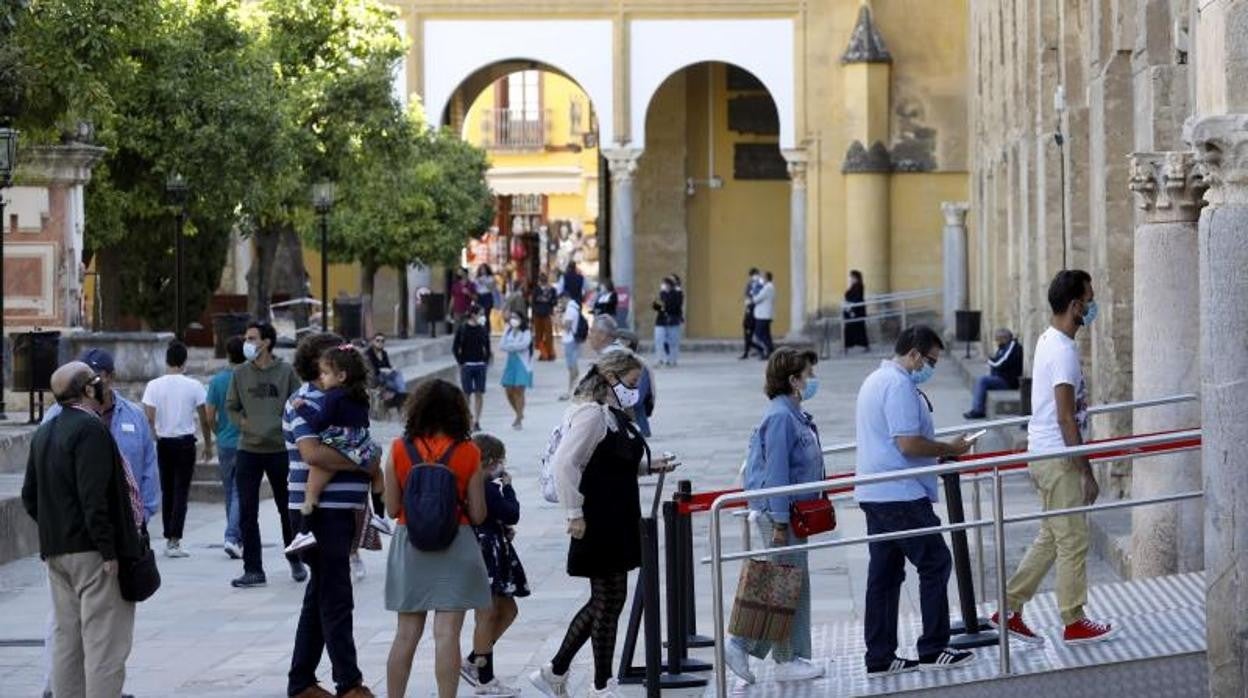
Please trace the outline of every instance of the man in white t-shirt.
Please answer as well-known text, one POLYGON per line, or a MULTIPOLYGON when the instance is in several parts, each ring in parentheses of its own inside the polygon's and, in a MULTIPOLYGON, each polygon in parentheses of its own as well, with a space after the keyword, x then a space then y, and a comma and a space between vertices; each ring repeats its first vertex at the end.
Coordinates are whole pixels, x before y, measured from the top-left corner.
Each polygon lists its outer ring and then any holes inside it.
POLYGON ((562 401, 568 400, 575 391, 576 386, 579 376, 579 358, 581 346, 588 334, 580 339, 576 337, 578 325, 583 322, 587 322, 581 314, 581 307, 577 300, 569 297, 565 300, 561 318, 562 342, 568 374, 568 389, 566 393, 558 397, 562 401))
MULTIPOLYGON (((1075 338, 1079 327, 1090 325, 1098 314, 1090 275, 1081 270, 1062 270, 1052 281, 1047 295, 1053 312, 1051 327, 1040 336, 1033 355, 1032 414, 1028 429, 1028 451, 1048 452, 1082 444, 1086 425, 1087 391, 1075 338)), ((1057 566, 1057 600, 1064 628, 1063 641, 1068 645, 1102 641, 1114 636, 1117 628, 1087 619, 1083 613, 1087 598, 1086 558, 1089 546, 1088 524, 1084 513, 1043 519, 1040 532, 1007 585, 1008 631, 1016 639, 1035 644, 1044 643, 1022 620, 1022 607, 1034 594, 1051 567, 1057 566)), ((1058 510, 1091 505, 1100 493, 1088 460, 1081 457, 1032 462, 1029 468, 1045 511, 1058 510)), ((992 624, 999 625, 999 614, 993 614, 992 624)))
POLYGON ((147 417, 157 437, 157 456, 162 492, 161 512, 167 557, 179 558, 190 555, 181 546, 190 488, 196 460, 195 418, 198 414, 204 445, 204 459, 209 460, 212 454, 212 432, 206 409, 206 386, 184 374, 188 353, 185 345, 175 339, 166 350, 167 374, 147 383, 142 400, 147 417))

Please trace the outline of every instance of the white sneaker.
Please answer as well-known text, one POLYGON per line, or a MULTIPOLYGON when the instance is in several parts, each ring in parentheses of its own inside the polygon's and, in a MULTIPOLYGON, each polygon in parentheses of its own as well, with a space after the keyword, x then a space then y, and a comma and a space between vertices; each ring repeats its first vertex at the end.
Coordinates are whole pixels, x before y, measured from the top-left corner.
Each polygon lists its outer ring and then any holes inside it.
POLYGON ((389 521, 385 518, 376 514, 372 514, 370 518, 369 525, 372 528, 386 535, 393 535, 394 530, 389 521))
POLYGON ((504 696, 514 697, 520 694, 519 690, 501 683, 496 677, 489 682, 478 686, 475 691, 475 695, 504 696))
POLYGON ((295 535, 291 543, 283 550, 287 554, 293 554, 317 545, 317 541, 315 535, 311 532, 300 532, 295 535))
POLYGON ((226 541, 223 547, 225 552, 230 559, 237 560, 242 557, 242 547, 237 543, 229 541, 226 541))
POLYGON ((725 657, 726 663, 731 672, 748 685, 755 684, 756 678, 749 665, 750 656, 743 646, 739 643, 735 637, 730 637, 725 644, 725 657))
POLYGON ((560 676, 554 673, 552 664, 547 663, 538 670, 533 672, 529 678, 530 682, 543 694, 551 698, 564 698, 568 697, 567 686, 567 675, 560 676))
POLYGON ((182 558, 189 557, 189 553, 187 551, 183 550, 180 544, 180 539, 170 539, 167 543, 165 553, 166 556, 170 558, 182 558))
POLYGON ((364 579, 366 575, 366 568, 363 561, 357 552, 356 554, 351 555, 350 562, 353 579, 356 581, 360 581, 364 579))
POLYGON ((480 686, 479 672, 478 668, 474 663, 470 662, 465 658, 462 662, 460 673, 463 680, 467 682, 470 686, 476 687, 480 686))
POLYGON ((791 661, 776 664, 773 674, 774 680, 778 682, 805 681, 819 678, 824 675, 824 666, 814 664, 802 658, 796 658, 791 661))
POLYGON ((591 686, 588 696, 591 698, 622 698, 622 694, 619 691, 618 681, 614 678, 610 678, 602 690, 595 687, 591 686))

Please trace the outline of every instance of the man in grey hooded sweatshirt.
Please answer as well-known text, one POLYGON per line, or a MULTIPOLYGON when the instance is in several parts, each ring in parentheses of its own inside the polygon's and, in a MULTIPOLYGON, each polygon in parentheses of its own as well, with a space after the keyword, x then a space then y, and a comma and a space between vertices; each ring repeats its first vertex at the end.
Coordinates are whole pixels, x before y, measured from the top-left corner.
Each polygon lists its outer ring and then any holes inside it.
MULTIPOLYGON (((243 547, 244 575, 231 581, 234 587, 245 588, 265 585, 267 580, 263 567, 259 526, 259 494, 262 477, 268 477, 281 523, 284 542, 288 546, 294 537, 287 509, 289 464, 282 428, 282 418, 285 402, 302 385, 291 365, 273 354, 277 334, 270 324, 253 322, 245 333, 244 356, 248 361, 236 368, 226 401, 226 411, 240 431, 235 474, 239 499, 240 527, 243 547)), ((287 555, 292 577, 297 583, 306 580, 308 572, 296 555, 287 555)))

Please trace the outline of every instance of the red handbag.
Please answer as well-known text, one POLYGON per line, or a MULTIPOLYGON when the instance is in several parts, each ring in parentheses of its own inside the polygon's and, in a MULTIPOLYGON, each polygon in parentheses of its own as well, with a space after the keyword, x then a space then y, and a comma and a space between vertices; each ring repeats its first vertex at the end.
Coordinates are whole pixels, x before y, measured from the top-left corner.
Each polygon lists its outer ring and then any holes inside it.
POLYGON ((824 494, 817 499, 792 502, 790 508, 790 528, 795 536, 801 538, 807 538, 812 535, 828 532, 834 530, 836 526, 836 514, 832 503, 824 494))

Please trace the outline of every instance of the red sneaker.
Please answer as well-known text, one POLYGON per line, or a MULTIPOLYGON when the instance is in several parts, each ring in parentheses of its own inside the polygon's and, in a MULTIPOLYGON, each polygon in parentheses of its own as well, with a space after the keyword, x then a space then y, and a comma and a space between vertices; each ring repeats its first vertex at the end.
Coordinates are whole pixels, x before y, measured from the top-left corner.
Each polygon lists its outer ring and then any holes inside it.
MULTIPOLYGON (((1014 639, 1027 643, 1037 645, 1045 644, 1044 638, 1038 635, 1028 627, 1022 618, 1021 612, 1014 612, 1010 614, 1007 626, 1009 635, 1014 639)), ((1000 631, 999 618, 999 613, 994 613, 989 622, 990 626, 1000 631)))
POLYGON ((1064 632, 1064 640, 1067 645, 1073 645, 1098 642, 1110 639, 1117 633, 1117 628, 1113 628, 1110 624, 1099 623, 1083 618, 1066 626, 1064 632))

